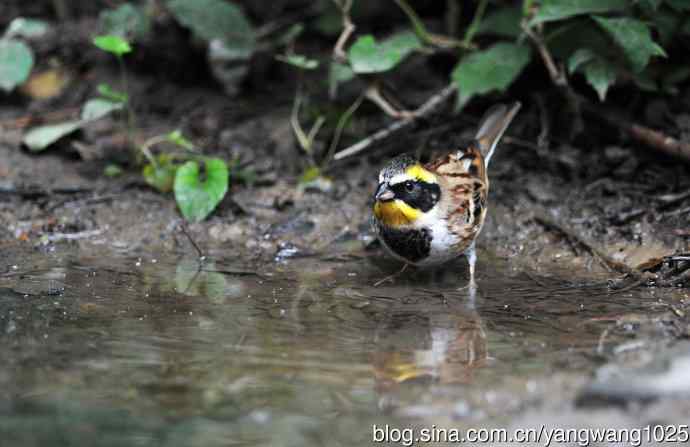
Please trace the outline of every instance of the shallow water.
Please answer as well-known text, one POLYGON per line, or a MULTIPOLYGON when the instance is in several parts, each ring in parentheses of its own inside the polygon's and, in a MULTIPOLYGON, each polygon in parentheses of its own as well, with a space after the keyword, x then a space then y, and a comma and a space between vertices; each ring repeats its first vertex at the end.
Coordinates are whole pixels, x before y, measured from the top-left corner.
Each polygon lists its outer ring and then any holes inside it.
POLYGON ((512 271, 501 261, 480 258, 478 290, 474 299, 463 286, 466 270, 462 262, 441 274, 409 272, 390 283, 374 288, 372 284, 396 268, 364 256, 290 259, 258 267, 216 257, 201 264, 195 258, 85 254, 61 250, 5 259, 0 271, 0 379, 0 438, 15 446, 102 446, 359 445, 371 443, 372 424, 401 426, 446 421, 464 425, 506 421, 538 400, 557 399, 544 383, 555 374, 584 378, 599 364, 602 354, 626 339, 620 331, 609 333, 612 316, 665 311, 659 303, 674 297, 645 289, 612 294, 604 286, 556 276, 539 276, 512 271))

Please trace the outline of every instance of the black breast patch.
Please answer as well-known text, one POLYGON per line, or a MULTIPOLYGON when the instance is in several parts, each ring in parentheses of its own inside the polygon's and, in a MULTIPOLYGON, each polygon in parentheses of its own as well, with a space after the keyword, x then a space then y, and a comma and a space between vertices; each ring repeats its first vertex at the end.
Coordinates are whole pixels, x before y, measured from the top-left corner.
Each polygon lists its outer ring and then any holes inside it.
POLYGON ((379 230, 381 238, 383 239, 388 247, 398 255, 411 262, 418 262, 429 256, 432 236, 429 230, 425 229, 406 229, 402 230, 380 226, 379 230))

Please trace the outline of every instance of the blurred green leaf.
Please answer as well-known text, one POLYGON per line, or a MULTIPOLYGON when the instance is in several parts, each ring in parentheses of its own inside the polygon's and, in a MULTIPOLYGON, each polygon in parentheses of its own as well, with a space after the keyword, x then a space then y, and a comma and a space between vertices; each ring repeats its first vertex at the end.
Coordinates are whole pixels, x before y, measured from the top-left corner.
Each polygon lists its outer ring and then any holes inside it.
POLYGON ((347 82, 355 77, 355 73, 349 65, 339 63, 339 62, 332 61, 330 66, 329 73, 329 97, 334 98, 337 92, 337 88, 340 83, 347 82))
POLYGON ((559 20, 578 15, 593 13, 598 13, 621 10, 627 7, 627 0, 543 0, 534 18, 530 21, 530 25, 551 21, 559 20))
POLYGON ((207 217, 224 197, 228 188, 228 167, 223 160, 216 158, 207 158, 204 162, 205 172, 203 180, 198 161, 190 161, 179 167, 175 176, 174 187, 175 199, 184 217, 189 221, 198 222, 207 217))
POLYGON ((601 101, 604 101, 609 87, 615 83, 617 71, 615 66, 614 66, 607 61, 597 57, 584 64, 583 72, 587 81, 596 91, 601 101))
POLYGON ((176 173, 178 166, 174 164, 174 160, 166 154, 160 154, 156 159, 156 166, 150 163, 144 166, 142 174, 147 184, 148 184, 160 192, 165 193, 169 192, 173 189, 176 173))
POLYGON ((23 42, 18 40, 4 38, 0 40, 0 89, 9 92, 19 85, 26 81, 30 73, 34 63, 33 51, 23 42))
POLYGON ((167 140, 172 143, 178 146, 188 150, 194 150, 194 144, 184 136, 180 130, 176 129, 166 135, 167 140))
POLYGON ((459 91, 458 98, 458 108, 462 107, 474 96, 478 94, 484 94, 494 90, 503 91, 511 84, 529 62, 531 55, 530 47, 506 42, 496 44, 488 49, 471 53, 460 61, 454 69, 451 76, 459 91))
POLYGON ((128 41, 121 37, 116 35, 101 35, 103 36, 98 36, 93 39, 93 44, 100 49, 107 52, 115 55, 119 57, 132 51, 132 49, 128 41))
POLYGON ((355 73, 375 73, 387 71, 393 68, 401 62, 408 54, 417 49, 421 48, 421 44, 417 36, 412 31, 404 31, 406 32, 397 33, 378 44, 372 35, 365 35, 358 38, 348 51, 348 58, 352 68, 355 73))
POLYGON ((50 27, 48 23, 42 20, 32 19, 21 17, 17 17, 11 21, 5 33, 5 38, 16 37, 22 37, 28 39, 32 39, 41 37, 49 31, 50 27))
POLYGON ((83 121, 79 120, 75 120, 58 124, 42 126, 31 129, 24 135, 23 142, 31 152, 39 152, 45 149, 62 138, 77 130, 83 125, 83 121))
POLYGON ((116 177, 122 174, 123 170, 119 165, 115 164, 108 164, 104 170, 104 174, 108 177, 116 177))
POLYGON ((91 120, 96 120, 101 118, 116 110, 122 109, 123 105, 121 102, 116 102, 103 98, 94 98, 86 102, 83 107, 81 113, 81 119, 86 121, 91 120))
POLYGON ((319 65, 319 60, 310 59, 303 55, 291 54, 293 55, 278 55, 274 57, 280 61, 299 68, 306 70, 311 70, 316 69, 319 65))
POLYGON ((485 17, 481 22, 476 35, 490 35, 503 36, 511 38, 519 36, 522 32, 520 23, 522 19, 522 10, 518 7, 505 7, 499 9, 485 17))
POLYGON ((138 39, 142 38, 149 32, 150 26, 150 20, 142 7, 135 6, 130 3, 125 3, 114 9, 110 9, 102 11, 99 16, 102 32, 109 35, 116 35, 125 38, 131 38, 138 39))
POLYGON ((253 53, 255 46, 255 37, 253 27, 239 6, 222 0, 169 0, 166 5, 178 22, 192 30, 199 38, 209 41, 220 39, 223 43, 225 48, 232 52, 238 57, 247 57, 253 53))
POLYGON ((128 95, 122 92, 114 90, 111 86, 105 83, 102 83, 97 86, 97 90, 100 95, 104 97, 104 98, 113 102, 126 103, 128 100, 128 95))
POLYGON ((651 34, 649 28, 645 23, 635 19, 629 18, 617 18, 611 19, 595 16, 594 19, 604 30, 608 32, 615 42, 622 48, 634 71, 639 72, 645 68, 652 56, 667 56, 662 47, 652 40, 651 34))

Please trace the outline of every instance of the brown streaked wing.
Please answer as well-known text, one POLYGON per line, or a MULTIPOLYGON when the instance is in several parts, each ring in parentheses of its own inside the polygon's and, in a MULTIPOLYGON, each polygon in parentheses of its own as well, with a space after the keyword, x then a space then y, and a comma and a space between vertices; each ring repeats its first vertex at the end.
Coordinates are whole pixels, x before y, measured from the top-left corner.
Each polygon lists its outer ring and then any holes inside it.
POLYGON ((448 210, 447 217, 450 231, 458 237, 459 241, 456 248, 458 252, 464 251, 471 243, 479 232, 484 222, 486 211, 486 199, 488 191, 488 181, 484 164, 484 159, 477 145, 473 144, 468 147, 442 157, 437 160, 426 165, 427 169, 442 177, 445 185, 444 190, 448 195, 448 210))

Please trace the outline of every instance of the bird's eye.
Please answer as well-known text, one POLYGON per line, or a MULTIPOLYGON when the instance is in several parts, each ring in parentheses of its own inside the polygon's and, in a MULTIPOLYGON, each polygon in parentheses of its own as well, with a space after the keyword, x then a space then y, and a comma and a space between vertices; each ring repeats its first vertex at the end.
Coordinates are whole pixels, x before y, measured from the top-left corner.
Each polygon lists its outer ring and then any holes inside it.
POLYGON ((414 183, 410 181, 406 181, 404 185, 407 192, 411 192, 414 191, 415 187, 414 183))

